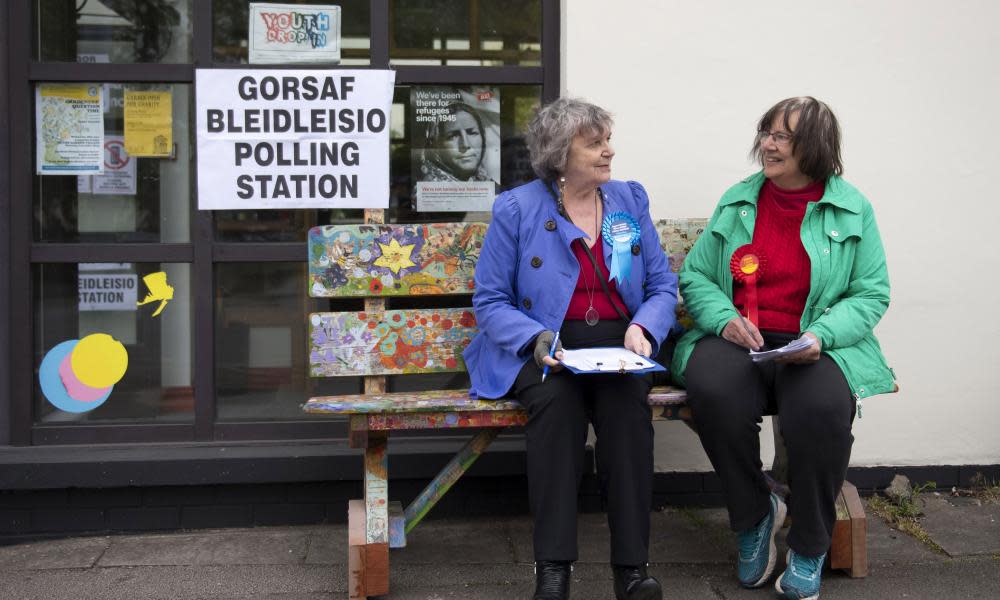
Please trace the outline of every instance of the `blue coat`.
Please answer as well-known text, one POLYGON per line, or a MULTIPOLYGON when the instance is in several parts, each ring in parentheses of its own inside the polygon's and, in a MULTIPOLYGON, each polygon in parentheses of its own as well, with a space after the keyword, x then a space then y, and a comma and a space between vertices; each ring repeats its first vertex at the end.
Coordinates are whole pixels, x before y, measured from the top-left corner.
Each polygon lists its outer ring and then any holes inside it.
MULTIPOLYGON (((537 180, 500 194, 494 201, 491 224, 486 234, 475 272, 474 310, 480 331, 463 353, 471 381, 470 397, 499 398, 508 392, 521 368, 532 356, 534 338, 544 330, 560 331, 580 272, 580 265, 571 248, 571 242, 587 235, 558 213, 555 200, 543 181, 537 180)), ((640 324, 653 338, 653 355, 674 324, 678 278, 670 270, 649 213, 649 201, 644 188, 637 182, 611 181, 601 187, 604 197, 603 214, 623 211, 635 217, 640 225, 641 236, 638 255, 631 253, 631 274, 617 290, 632 316, 632 323, 640 324)), ((603 244, 605 264, 611 265, 612 244, 603 244)))

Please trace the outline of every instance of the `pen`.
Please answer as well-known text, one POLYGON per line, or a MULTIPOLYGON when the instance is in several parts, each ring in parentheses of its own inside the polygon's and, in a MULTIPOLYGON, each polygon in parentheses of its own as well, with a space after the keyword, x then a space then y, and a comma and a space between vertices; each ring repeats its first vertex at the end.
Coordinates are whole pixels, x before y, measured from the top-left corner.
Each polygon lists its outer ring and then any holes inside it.
MULTIPOLYGON (((549 356, 550 358, 554 358, 554 355, 556 351, 558 344, 560 332, 557 331, 551 344, 549 356)), ((541 381, 544 382, 550 368, 548 364, 546 364, 543 369, 541 381)))
POLYGON ((751 339, 754 337, 745 319, 742 315, 743 314, 738 313, 738 315, 743 326, 746 332, 751 339))

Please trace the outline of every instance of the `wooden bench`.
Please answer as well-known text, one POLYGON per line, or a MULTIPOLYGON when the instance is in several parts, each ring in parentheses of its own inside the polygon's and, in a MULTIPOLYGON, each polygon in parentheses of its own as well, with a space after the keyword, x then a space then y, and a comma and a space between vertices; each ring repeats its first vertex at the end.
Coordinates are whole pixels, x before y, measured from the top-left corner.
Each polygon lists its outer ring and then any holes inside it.
MULTIPOLYGON (((349 598, 364 598, 389 593, 389 549, 405 547, 406 536, 473 463, 505 427, 525 424, 527 415, 517 402, 472 400, 465 389, 386 393, 386 375, 464 372, 462 352, 477 332, 472 307, 387 310, 386 299, 396 297, 467 295, 473 290, 473 274, 487 223, 457 223, 384 225, 382 211, 366 210, 366 224, 316 227, 309 231, 309 294, 316 298, 364 297, 363 311, 316 313, 309 315, 310 373, 313 377, 364 376, 364 394, 311 398, 304 406, 305 412, 349 416, 349 445, 364 450, 364 499, 349 501, 349 598), (390 431, 471 428, 480 429, 407 508, 389 501, 386 451, 390 431)), ((830 556, 831 567, 847 569, 854 578, 867 575, 864 513, 855 488, 846 483, 838 501, 838 520, 830 556)), ((679 269, 684 257, 706 225, 705 219, 662 220, 656 225, 673 270, 679 269)), ((684 389, 656 386, 649 396, 654 421, 681 420, 691 424, 684 389)), ((773 472, 784 473, 784 456, 775 425, 777 453, 773 472)), ((679 307, 678 320, 690 326, 689 317, 679 307)))

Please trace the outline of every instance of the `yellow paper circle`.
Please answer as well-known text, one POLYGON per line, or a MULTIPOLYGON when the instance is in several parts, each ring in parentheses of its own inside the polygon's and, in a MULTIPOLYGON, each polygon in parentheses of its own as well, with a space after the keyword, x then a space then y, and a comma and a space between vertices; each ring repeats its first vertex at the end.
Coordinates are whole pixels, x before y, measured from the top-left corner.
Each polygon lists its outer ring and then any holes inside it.
POLYGON ((749 275, 755 273, 759 267, 759 260, 757 256, 752 254, 747 254, 740 259, 740 269, 744 274, 749 275))
POLYGON ((95 388, 105 388, 116 384, 125 374, 128 364, 128 354, 123 344, 106 334, 99 333, 89 335, 80 340, 72 351, 70 364, 75 375, 83 384, 95 388))

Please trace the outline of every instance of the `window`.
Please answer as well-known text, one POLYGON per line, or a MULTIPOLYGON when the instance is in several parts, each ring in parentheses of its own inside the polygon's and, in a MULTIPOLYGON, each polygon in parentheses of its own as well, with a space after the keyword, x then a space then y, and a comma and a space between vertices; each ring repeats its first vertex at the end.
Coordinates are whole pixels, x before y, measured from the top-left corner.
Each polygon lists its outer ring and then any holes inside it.
MULTIPOLYGON (((362 222, 363 210, 249 210, 208 212, 195 210, 194 68, 249 69, 249 0, 26 0, 9 5, 10 75, 8 83, 11 139, 30 140, 30 150, 11 153, 11 196, 27 201, 10 203, 12 335, 31 349, 12 353, 11 443, 20 444, 193 441, 343 437, 348 429, 343 419, 304 418, 299 407, 311 395, 360 393, 361 378, 309 379, 305 322, 310 311, 360 309, 361 299, 314 300, 306 292, 306 234, 311 225, 362 222), (102 120, 108 176, 35 174, 35 91, 56 85, 84 85, 99 91, 103 104, 102 120), (59 344, 105 333, 126 348, 129 363, 107 398, 91 410, 72 413, 45 398, 38 370, 53 368, 45 359, 59 344), (158 154, 123 152, 127 127, 124 106, 136 94, 156 94, 169 101, 170 141, 158 154), (160 278, 172 288, 172 296, 154 318, 161 301, 153 299, 160 278)), ((394 68, 397 82, 391 121, 389 222, 488 220, 487 206, 464 212, 417 211, 415 157, 417 150, 410 97, 420 88, 489 89, 496 95, 488 126, 495 136, 497 161, 489 173, 498 191, 532 179, 522 134, 535 106, 559 93, 558 4, 557 0, 284 0, 296 4, 341 7, 341 67, 394 68)), ((261 68, 338 69, 338 65, 261 65, 261 68)), ((388 381, 389 389, 402 389, 414 381, 388 381)))

